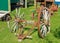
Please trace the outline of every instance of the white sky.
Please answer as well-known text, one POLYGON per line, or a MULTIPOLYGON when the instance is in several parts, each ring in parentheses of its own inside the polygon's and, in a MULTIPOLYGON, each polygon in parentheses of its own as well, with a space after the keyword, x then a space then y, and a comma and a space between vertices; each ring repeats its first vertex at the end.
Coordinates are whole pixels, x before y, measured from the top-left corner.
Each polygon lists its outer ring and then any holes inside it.
POLYGON ((60 2, 60 0, 55 0, 56 2, 60 2))

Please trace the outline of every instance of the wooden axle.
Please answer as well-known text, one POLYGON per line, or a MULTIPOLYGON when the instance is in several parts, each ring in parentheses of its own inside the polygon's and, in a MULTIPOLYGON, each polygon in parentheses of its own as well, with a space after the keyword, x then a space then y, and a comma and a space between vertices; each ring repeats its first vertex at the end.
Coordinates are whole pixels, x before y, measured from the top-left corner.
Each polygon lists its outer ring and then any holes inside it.
MULTIPOLYGON (((40 16, 41 12, 38 12, 38 21, 34 21, 32 27, 28 32, 29 33, 24 34, 20 34, 18 37, 18 39, 21 39, 22 40, 26 38, 26 36, 29 36, 32 32, 34 29, 34 27, 38 27, 38 32, 39 36, 43 38, 43 37, 40 32, 40 16)), ((19 20, 19 22, 28 22, 25 20, 19 20)), ((32 17, 34 16, 33 14, 32 17)), ((41 9, 40 8, 40 10, 41 10, 41 9)))

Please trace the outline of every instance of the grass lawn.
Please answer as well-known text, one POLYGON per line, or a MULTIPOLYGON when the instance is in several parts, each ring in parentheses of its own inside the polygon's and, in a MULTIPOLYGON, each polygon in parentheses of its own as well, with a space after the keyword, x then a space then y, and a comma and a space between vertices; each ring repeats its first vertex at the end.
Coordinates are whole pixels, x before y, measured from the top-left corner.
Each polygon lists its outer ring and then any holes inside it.
MULTIPOLYGON (((56 14, 55 12, 53 16, 51 16, 50 24, 51 22, 51 32, 48 34, 47 35, 44 39, 42 39, 38 37, 38 34, 37 29, 31 36, 34 38, 30 39, 25 39, 21 42, 18 42, 18 39, 14 34, 13 32, 12 34, 7 26, 7 23, 5 22, 0 21, 0 43, 60 43, 60 8, 56 14)), ((31 20, 31 16, 30 18, 32 12, 31 11, 35 8, 32 7, 28 7, 30 8, 25 9, 27 8, 21 8, 21 13, 24 12, 25 14, 26 21, 27 20, 31 20)), ((11 12, 11 15, 13 19, 14 17, 15 10, 11 12)))

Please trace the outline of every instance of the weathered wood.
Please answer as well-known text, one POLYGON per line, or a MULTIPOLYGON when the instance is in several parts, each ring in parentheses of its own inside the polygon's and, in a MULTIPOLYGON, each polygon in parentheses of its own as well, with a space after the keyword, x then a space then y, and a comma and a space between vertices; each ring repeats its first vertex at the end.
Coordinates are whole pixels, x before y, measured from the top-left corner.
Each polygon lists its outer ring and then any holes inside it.
POLYGON ((25 0, 25 8, 27 8, 27 0, 25 0))

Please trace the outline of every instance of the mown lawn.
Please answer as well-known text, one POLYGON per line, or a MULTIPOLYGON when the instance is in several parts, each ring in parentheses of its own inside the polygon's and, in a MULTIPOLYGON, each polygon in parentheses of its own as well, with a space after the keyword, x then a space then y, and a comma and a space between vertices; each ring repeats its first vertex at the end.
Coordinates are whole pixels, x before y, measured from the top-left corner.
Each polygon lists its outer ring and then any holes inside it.
MULTIPOLYGON (((12 34, 7 26, 7 23, 5 22, 0 21, 0 43, 60 43, 60 8, 56 14, 55 12, 53 16, 51 16, 50 24, 51 22, 51 32, 48 34, 47 35, 44 39, 39 38, 38 35, 37 29, 31 36, 34 38, 30 39, 25 39, 21 42, 18 42, 18 39, 14 34, 13 32, 12 34)), ((25 8, 21 8, 21 13, 24 12, 25 14, 26 21, 27 20, 31 20, 31 14, 32 12, 31 11, 35 8, 32 7, 30 7, 26 9, 25 8)), ((11 12, 11 14, 12 18, 14 18, 15 10, 11 12)))

